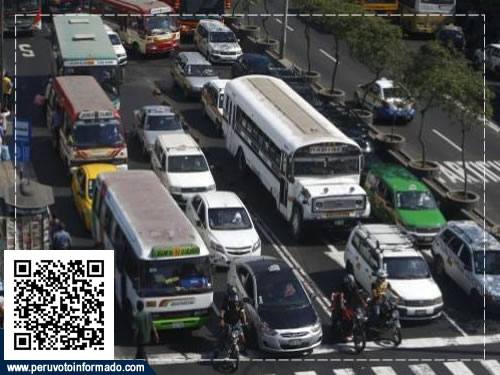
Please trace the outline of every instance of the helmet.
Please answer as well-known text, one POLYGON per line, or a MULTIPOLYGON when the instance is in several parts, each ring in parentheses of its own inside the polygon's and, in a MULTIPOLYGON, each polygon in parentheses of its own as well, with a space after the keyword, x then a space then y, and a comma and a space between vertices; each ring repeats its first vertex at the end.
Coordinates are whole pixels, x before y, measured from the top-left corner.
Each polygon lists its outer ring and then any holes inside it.
POLYGON ((352 289, 354 289, 356 285, 356 282, 354 276, 351 274, 349 274, 344 277, 343 282, 346 287, 352 289))
POLYGON ((381 270, 378 270, 376 275, 377 277, 377 279, 386 279, 388 275, 387 276, 387 272, 383 269, 379 269, 381 270))
POLYGON ((234 286, 230 286, 232 287, 228 287, 228 298, 230 302, 239 302, 239 297, 236 290, 234 286))

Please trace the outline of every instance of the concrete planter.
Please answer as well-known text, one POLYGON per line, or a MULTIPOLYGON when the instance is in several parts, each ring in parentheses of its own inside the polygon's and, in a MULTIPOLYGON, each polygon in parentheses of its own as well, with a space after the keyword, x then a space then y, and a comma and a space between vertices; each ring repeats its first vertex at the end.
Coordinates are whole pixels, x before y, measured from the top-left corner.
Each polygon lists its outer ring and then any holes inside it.
POLYGON ((312 71, 306 72, 308 71, 304 71, 303 74, 304 77, 309 83, 314 84, 318 82, 321 76, 321 75, 319 72, 311 70, 312 71))
POLYGON ((256 52, 259 53, 263 54, 267 51, 272 51, 277 52, 278 48, 279 42, 278 40, 269 38, 270 39, 258 39, 255 44, 256 52))
POLYGON ((373 125, 373 114, 371 111, 363 109, 361 109, 355 108, 357 109, 353 109, 352 111, 358 119, 362 120, 365 124, 369 125, 373 125))
POLYGON ((241 23, 243 19, 243 17, 239 16, 225 16, 224 18, 224 22, 236 35, 241 25, 241 23))
POLYGON ((406 140, 402 135, 396 134, 391 134, 381 133, 376 136, 376 139, 378 144, 382 149, 389 150, 399 151, 402 147, 406 140))
POLYGON ((433 161, 426 161, 423 165, 421 160, 413 160, 408 163, 408 167, 411 172, 418 177, 423 178, 433 179, 434 178, 438 178, 440 174, 440 165, 433 161))
POLYGON ((340 89, 334 89, 333 92, 328 88, 322 88, 318 93, 318 94, 322 101, 331 102, 338 104, 345 104, 345 99, 346 95, 345 91, 344 91, 340 89))
POLYGON ((469 211, 473 210, 476 206, 480 198, 475 192, 469 191, 465 195, 465 192, 460 190, 455 190, 447 192, 446 197, 448 206, 452 211, 458 212, 464 209, 469 211))
POLYGON ((237 30, 236 35, 240 41, 240 45, 244 53, 245 52, 254 52, 255 44, 254 40, 259 39, 260 29, 258 26, 252 25, 240 25, 237 30))

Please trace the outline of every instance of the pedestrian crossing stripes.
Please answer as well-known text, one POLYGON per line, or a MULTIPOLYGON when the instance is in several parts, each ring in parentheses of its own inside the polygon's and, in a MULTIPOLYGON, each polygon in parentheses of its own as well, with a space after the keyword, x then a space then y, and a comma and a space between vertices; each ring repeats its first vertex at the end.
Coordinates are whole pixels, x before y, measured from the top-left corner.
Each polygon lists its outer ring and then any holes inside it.
MULTIPOLYGON (((467 362, 455 361, 443 362, 439 361, 435 361, 431 363, 420 363, 406 364, 402 361, 394 366, 387 365, 367 367, 361 364, 359 368, 349 367, 342 368, 342 367, 331 369, 329 373, 334 375, 365 375, 369 374, 378 375, 467 375, 500 375, 500 363, 496 360, 472 360, 467 362)), ((328 371, 322 370, 311 370, 307 371, 297 371, 292 374, 296 375, 318 375, 328 373, 328 371)), ((407 362, 413 362, 410 358, 407 362)))
MULTIPOLYGON (((491 160, 489 161, 466 161, 466 167, 468 174, 468 182, 472 184, 495 183, 500 183, 500 161, 491 160)), ((438 163, 441 168, 441 178, 445 183, 458 184, 464 182, 464 169, 461 161, 442 161, 438 163)))

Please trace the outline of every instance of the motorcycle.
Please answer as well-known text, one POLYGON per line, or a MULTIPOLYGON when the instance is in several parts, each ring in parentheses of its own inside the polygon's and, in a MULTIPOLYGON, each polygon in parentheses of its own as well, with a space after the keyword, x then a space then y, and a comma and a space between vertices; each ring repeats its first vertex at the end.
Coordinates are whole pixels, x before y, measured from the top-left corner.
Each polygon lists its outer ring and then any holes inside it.
POLYGON ((219 370, 222 372, 233 373, 239 369, 240 353, 239 343, 242 332, 242 328, 237 325, 227 325, 225 329, 224 336, 222 342, 221 348, 215 352, 214 369, 219 370))

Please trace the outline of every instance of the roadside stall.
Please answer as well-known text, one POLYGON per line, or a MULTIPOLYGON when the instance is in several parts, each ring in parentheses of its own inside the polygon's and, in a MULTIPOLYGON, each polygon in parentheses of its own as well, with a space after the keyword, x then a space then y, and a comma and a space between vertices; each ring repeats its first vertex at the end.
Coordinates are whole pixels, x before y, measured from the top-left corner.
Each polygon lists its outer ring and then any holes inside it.
POLYGON ((54 199, 52 188, 29 179, 23 178, 17 172, 17 180, 15 177, 15 170, 11 162, 7 161, 0 161, 0 250, 9 250, 13 249, 26 250, 33 249, 35 250, 50 249, 50 238, 49 234, 50 222, 50 211, 49 206, 54 205, 54 199))

